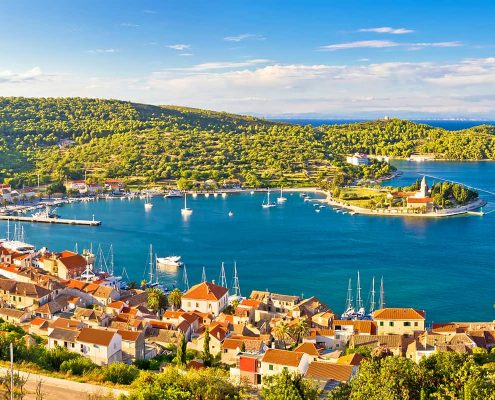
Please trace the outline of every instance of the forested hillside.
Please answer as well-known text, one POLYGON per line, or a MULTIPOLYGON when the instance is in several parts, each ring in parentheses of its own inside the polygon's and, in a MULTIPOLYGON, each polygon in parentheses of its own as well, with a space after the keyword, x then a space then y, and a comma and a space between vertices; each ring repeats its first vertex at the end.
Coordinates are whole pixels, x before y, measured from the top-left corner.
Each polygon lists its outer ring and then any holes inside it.
POLYGON ((91 178, 120 177, 151 182, 184 178, 195 180, 239 178, 248 185, 255 186, 271 183, 280 183, 285 185, 310 184, 341 172, 358 177, 377 177, 388 171, 379 164, 367 170, 345 166, 343 155, 357 151, 407 158, 412 152, 435 153, 439 158, 462 159, 495 159, 495 142, 494 127, 481 126, 463 131, 454 132, 401 120, 378 121, 328 126, 317 128, 272 122, 256 118, 182 107, 145 105, 121 101, 75 98, 0 98, 0 180, 6 178, 14 179, 14 184, 32 184, 38 173, 44 182, 83 177, 86 170, 91 178))

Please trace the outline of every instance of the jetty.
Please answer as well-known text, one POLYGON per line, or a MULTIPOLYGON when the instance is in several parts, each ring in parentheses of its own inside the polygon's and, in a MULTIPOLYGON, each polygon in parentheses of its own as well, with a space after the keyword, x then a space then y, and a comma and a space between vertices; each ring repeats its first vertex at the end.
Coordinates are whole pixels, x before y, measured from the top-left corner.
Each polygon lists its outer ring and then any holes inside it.
POLYGON ((26 216, 4 215, 0 215, 0 220, 9 221, 24 222, 35 223, 58 224, 72 225, 89 226, 100 226, 102 221, 94 220, 82 220, 72 219, 56 218, 42 217, 26 216))

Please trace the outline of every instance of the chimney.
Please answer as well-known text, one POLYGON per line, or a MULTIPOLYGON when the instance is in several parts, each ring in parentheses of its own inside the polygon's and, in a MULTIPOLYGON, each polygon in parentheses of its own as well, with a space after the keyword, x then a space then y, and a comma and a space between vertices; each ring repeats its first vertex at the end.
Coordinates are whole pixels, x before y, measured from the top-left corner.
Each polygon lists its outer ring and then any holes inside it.
POLYGON ((215 284, 215 280, 212 280, 212 284, 215 284))

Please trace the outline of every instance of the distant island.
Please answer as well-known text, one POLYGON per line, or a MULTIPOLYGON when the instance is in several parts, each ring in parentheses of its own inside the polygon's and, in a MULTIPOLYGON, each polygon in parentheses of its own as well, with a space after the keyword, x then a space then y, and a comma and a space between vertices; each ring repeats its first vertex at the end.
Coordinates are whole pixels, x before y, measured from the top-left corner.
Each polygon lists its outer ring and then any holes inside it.
POLYGON ((495 126, 479 126, 459 131, 451 131, 397 119, 388 119, 348 124, 314 127, 275 122, 252 117, 182 107, 145 105, 122 101, 78 98, 38 98, 0 97, 0 181, 14 188, 54 185, 60 187, 68 181, 84 180, 89 184, 102 184, 106 179, 121 178, 129 188, 153 185, 195 190, 201 190, 223 185, 225 181, 237 180, 245 187, 300 187, 337 185, 346 186, 357 181, 377 181, 393 175, 395 170, 380 157, 407 158, 415 154, 431 154, 437 159, 462 160, 495 160, 495 126), (356 165, 346 162, 346 157, 357 152, 369 155, 371 162, 365 165, 356 165))

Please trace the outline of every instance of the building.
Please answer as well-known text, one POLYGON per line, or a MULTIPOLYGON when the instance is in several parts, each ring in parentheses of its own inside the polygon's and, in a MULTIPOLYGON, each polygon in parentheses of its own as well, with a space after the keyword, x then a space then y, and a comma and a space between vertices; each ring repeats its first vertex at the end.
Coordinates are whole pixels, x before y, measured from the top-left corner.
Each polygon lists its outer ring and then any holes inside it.
POLYGON ((307 371, 305 377, 317 383, 320 390, 325 391, 331 390, 340 384, 349 382, 351 378, 356 372, 356 368, 351 365, 337 364, 325 362, 314 361, 310 363, 307 371))
POLYGON ((425 329, 425 311, 412 308, 384 308, 374 312, 373 319, 377 325, 377 335, 388 335, 393 334, 400 335, 413 336, 415 332, 421 331, 422 333, 425 329))
POLYGON ((369 165, 369 160, 367 154, 358 152, 353 155, 346 158, 347 163, 357 166, 364 165, 369 165))
POLYGON ((194 311, 199 311, 205 313, 210 313, 214 316, 218 316, 225 308, 228 304, 228 289, 210 282, 202 282, 202 283, 195 285, 182 296, 181 308, 185 311, 191 312, 194 311))
POLYGON ((127 358, 127 359, 131 361, 145 359, 145 336, 143 331, 118 330, 117 333, 121 336, 122 340, 122 356, 123 360, 127 358))
POLYGON ((88 328, 82 328, 77 336, 76 342, 77 352, 89 358, 94 363, 98 365, 107 365, 116 362, 122 361, 122 337, 119 333, 107 330, 88 328))
POLYGON ((0 296, 2 305, 6 305, 9 307, 14 307, 18 309, 34 309, 49 302, 51 299, 51 291, 35 284, 23 282, 19 282, 9 279, 0 279, 0 296))
POLYGON ((63 280, 67 280, 75 278, 81 275, 85 270, 87 265, 86 260, 84 257, 74 252, 65 250, 60 253, 49 253, 44 255, 39 258, 38 263, 39 266, 51 274, 57 276, 63 280))
POLYGON ((277 349, 268 349, 263 356, 261 360, 261 366, 260 371, 262 378, 268 376, 278 374, 285 370, 290 372, 304 375, 309 367, 310 358, 306 353, 277 349))

